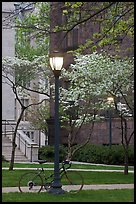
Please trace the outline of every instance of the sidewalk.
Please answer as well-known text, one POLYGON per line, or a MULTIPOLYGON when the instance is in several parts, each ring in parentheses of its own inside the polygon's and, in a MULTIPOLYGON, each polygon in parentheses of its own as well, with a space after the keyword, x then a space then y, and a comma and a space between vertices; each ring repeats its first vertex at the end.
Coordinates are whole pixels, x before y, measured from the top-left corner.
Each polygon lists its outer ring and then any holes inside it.
MULTIPOLYGON (((124 170, 110 170, 106 169, 108 170, 104 169, 72 169, 71 167, 70 171, 91 171, 95 172, 93 171, 98 172, 124 172, 124 170)), ((23 168, 25 170, 37 170, 37 168, 33 168, 27 167, 29 168, 23 168)), ((14 167, 14 170, 22 170, 22 168, 21 168, 16 167, 18 168, 14 167)), ((7 167, 2 167, 3 170, 9 170, 9 168, 7 167)), ((46 170, 52 170, 55 168, 43 168, 46 170)), ((128 173, 134 173, 134 170, 128 170, 128 173)))
MULTIPOLYGON (((82 190, 90 190, 88 189, 93 190, 108 189, 134 189, 134 184, 106 184, 104 185, 84 185, 82 190)), ((18 188, 19 187, 3 187, 2 189, 2 193, 15 192, 20 192, 18 188)), ((75 190, 76 188, 76 186, 74 185, 69 185, 61 187, 66 191, 75 190)), ((43 190, 40 192, 45 192, 46 190, 45 191, 43 190)))

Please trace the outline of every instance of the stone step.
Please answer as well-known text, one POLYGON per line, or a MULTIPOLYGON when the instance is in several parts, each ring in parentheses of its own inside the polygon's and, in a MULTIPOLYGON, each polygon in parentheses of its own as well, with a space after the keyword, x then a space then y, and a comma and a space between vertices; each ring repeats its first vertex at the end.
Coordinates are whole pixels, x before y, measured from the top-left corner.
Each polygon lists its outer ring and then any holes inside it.
MULTIPOLYGON (((8 162, 9 160, 10 162, 12 149, 12 144, 11 140, 7 137, 3 136, 2 139, 2 154, 8 162)), ((15 156, 14 161, 17 162, 26 161, 24 162, 29 161, 17 147, 15 151, 15 156)))
MULTIPOLYGON (((2 154, 11 155, 12 147, 8 152, 7 149, 2 149, 2 154)), ((21 156, 19 155, 24 156, 21 151, 20 151, 16 149, 15 152, 15 156, 21 156)))
POLYGON ((11 142, 11 140, 7 137, 9 136, 3 136, 2 139, 3 142, 11 142))
POLYGON ((3 145, 2 143, 2 148, 6 147, 10 147, 8 148, 12 147, 12 144, 6 143, 5 143, 3 145))
MULTIPOLYGON (((14 158, 14 162, 30 162, 28 159, 21 156, 20 158, 18 157, 16 157, 14 158)), ((11 160, 11 156, 7 156, 4 158, 8 161, 10 161, 11 160)))
MULTIPOLYGON (((22 161, 23 162, 29 162, 29 160, 23 155, 15 155, 14 160, 16 162, 22 161)), ((6 160, 9 161, 11 160, 11 154, 3 154, 6 160)))

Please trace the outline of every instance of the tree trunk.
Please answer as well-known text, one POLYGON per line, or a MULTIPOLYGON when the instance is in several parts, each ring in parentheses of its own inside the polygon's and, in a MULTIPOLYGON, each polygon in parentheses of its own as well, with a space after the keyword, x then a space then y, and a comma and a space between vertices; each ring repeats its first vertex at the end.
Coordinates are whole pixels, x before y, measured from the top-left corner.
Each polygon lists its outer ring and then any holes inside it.
POLYGON ((24 107, 23 106, 19 117, 15 128, 12 142, 12 150, 10 163, 9 170, 13 170, 14 164, 15 150, 17 145, 16 144, 16 136, 18 127, 22 118, 24 112, 26 108, 24 107))
POLYGON ((128 175, 128 148, 125 152, 124 165, 124 174, 127 175, 128 175))
POLYGON ((16 145, 15 141, 16 137, 16 132, 14 132, 14 135, 12 143, 12 150, 10 163, 9 170, 13 170, 14 162, 15 153, 16 145))
POLYGON ((71 133, 69 133, 68 136, 68 149, 67 158, 66 159, 70 161, 72 156, 72 152, 71 141, 71 133))

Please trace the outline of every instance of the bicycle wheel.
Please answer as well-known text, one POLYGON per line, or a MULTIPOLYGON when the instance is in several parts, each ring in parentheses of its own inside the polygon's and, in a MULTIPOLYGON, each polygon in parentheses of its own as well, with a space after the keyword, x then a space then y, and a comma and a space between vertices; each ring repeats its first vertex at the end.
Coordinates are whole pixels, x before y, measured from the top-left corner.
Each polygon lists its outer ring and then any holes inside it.
POLYGON ((61 177, 61 181, 63 189, 67 191, 72 191, 70 192, 76 193, 80 191, 83 187, 84 183, 82 175, 78 172, 72 171, 66 171, 68 172, 64 172, 64 173, 61 177), (67 185, 72 185, 70 186, 67 185))
POLYGON ((35 172, 28 172, 30 173, 26 173, 22 175, 19 181, 19 191, 22 192, 40 192, 42 190, 43 186, 43 181, 42 177, 37 173, 35 172))

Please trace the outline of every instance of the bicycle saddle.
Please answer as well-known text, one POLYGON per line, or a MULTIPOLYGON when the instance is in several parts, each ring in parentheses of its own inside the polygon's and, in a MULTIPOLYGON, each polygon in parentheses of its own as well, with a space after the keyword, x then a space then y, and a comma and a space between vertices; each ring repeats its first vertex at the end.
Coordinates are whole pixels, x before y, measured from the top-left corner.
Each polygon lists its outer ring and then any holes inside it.
POLYGON ((71 161, 67 160, 65 160, 64 159, 63 164, 71 164, 71 161))
POLYGON ((46 163, 48 161, 46 160, 37 160, 33 162, 38 162, 40 164, 46 163))

